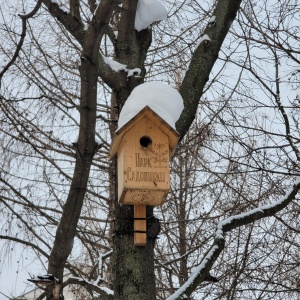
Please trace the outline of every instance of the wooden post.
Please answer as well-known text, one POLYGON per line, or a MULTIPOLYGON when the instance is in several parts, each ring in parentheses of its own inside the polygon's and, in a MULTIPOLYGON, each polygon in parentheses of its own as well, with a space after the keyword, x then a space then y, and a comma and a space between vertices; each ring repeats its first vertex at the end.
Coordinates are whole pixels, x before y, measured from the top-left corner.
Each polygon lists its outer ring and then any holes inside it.
POLYGON ((146 244, 147 239, 146 230, 146 205, 134 205, 134 245, 137 246, 145 246, 146 244))

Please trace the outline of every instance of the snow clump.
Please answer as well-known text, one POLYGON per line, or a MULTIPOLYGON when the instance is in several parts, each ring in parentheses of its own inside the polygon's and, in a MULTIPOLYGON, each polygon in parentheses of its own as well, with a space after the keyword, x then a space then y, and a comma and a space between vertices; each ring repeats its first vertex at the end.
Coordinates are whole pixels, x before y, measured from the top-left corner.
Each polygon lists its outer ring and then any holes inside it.
POLYGON ((211 41, 211 40, 207 34, 204 34, 199 40, 197 44, 196 43, 196 48, 199 47, 200 44, 204 41, 212 42, 211 41))
POLYGON ((134 26, 137 31, 140 31, 149 27, 153 22, 157 21, 166 20, 167 18, 167 10, 163 4, 160 1, 156 0, 139 0, 137 6, 137 8, 135 20, 135 24, 134 26))
POLYGON ((118 123, 118 130, 123 126, 129 121, 146 106, 148 106, 173 128, 176 129, 175 126, 176 121, 178 120, 184 107, 182 98, 178 91, 170 86, 162 83, 156 82, 146 82, 136 87, 132 92, 125 103, 125 104, 121 111, 118 123))

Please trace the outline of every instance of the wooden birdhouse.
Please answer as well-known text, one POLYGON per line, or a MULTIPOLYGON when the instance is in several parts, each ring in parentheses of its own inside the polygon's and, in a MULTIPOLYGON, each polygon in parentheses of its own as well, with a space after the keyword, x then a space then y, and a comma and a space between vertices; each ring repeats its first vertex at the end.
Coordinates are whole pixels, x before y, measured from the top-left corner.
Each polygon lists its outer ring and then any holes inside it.
POLYGON ((118 161, 118 195, 119 203, 140 206, 135 208, 135 212, 139 215, 134 217, 141 219, 140 215, 146 214, 146 205, 150 205, 155 206, 163 204, 170 189, 170 177, 169 164, 171 153, 178 141, 179 137, 179 133, 175 130, 148 106, 146 106, 122 127, 118 129, 110 151, 110 157, 117 155, 118 161))
POLYGON ((169 164, 171 152, 178 142, 179 134, 170 126, 148 106, 147 106, 138 113, 138 114, 122 127, 117 130, 115 139, 110 150, 110 156, 118 155, 118 198, 120 203, 136 205, 138 204, 155 206, 163 204, 170 188, 170 179, 169 164))

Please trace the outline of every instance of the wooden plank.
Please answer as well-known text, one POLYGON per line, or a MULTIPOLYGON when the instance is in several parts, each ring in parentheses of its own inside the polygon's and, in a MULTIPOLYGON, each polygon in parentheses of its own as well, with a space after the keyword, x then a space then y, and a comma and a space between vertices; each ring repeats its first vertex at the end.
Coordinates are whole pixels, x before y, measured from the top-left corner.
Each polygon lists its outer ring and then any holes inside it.
POLYGON ((124 151, 120 150, 120 154, 122 153, 123 164, 122 169, 118 173, 118 179, 119 183, 124 182, 122 190, 126 190, 126 195, 119 193, 119 203, 139 205, 151 205, 155 206, 162 203, 170 188, 169 159, 169 153, 168 136, 163 132, 157 128, 149 118, 145 117, 129 132, 127 132, 123 139, 124 143, 122 145, 124 151), (140 139, 147 136, 151 141, 150 147, 142 147, 140 139), (138 201, 139 197, 142 201, 138 201))
POLYGON ((129 205, 146 205, 155 206, 162 205, 165 201, 168 194, 169 190, 141 190, 137 188, 124 188, 119 195, 119 203, 129 205))
POLYGON ((137 246, 145 246, 146 244, 147 239, 146 230, 146 205, 135 205, 134 208, 134 245, 137 246))

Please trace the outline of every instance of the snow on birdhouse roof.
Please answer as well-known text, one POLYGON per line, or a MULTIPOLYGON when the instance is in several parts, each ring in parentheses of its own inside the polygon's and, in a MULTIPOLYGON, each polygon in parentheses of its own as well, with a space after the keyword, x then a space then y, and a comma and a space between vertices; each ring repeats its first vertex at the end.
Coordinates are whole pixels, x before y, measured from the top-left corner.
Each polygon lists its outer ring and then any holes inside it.
POLYGON ((183 104, 183 100, 179 92, 175 89, 168 85, 158 82, 146 82, 136 87, 132 92, 125 103, 120 114, 118 124, 118 130, 122 127, 146 106, 148 106, 157 114, 167 123, 174 129, 176 129, 175 124, 179 118, 184 107, 183 104))
POLYGON ((118 128, 116 132, 116 136, 113 142, 109 153, 111 157, 117 153, 122 136, 135 124, 140 120, 146 116, 154 122, 156 126, 167 134, 169 138, 169 144, 172 150, 177 143, 179 138, 179 133, 176 131, 175 124, 179 118, 184 107, 183 104, 183 100, 179 92, 170 86, 159 82, 147 82, 136 87, 132 92, 125 103, 120 114, 118 124, 118 128))

